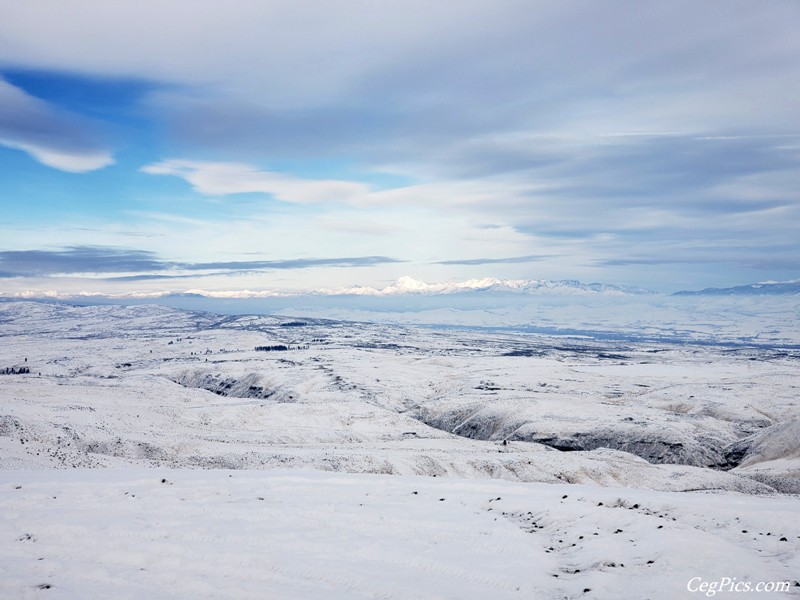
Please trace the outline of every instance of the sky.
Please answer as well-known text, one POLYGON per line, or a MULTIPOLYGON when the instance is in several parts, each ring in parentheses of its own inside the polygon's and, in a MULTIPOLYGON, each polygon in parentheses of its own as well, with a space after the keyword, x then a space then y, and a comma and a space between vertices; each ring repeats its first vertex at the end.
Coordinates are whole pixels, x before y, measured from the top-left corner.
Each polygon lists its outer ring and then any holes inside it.
POLYGON ((145 294, 167 291, 308 291, 387 286, 402 276, 430 282, 492 277, 503 279, 576 279, 666 291, 800 279, 800 4, 795 0, 614 1, 474 0, 207 1, 0 0, 0 295, 59 293, 145 294))

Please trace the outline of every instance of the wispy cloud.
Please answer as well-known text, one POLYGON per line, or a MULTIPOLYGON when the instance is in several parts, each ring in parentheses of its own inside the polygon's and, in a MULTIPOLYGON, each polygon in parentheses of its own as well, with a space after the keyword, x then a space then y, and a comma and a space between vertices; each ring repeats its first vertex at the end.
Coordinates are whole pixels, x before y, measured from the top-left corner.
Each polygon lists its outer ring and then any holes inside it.
POLYGON ((63 274, 88 273, 103 273, 157 271, 168 268, 153 252, 103 247, 92 247, 78 246, 57 250, 0 251, 0 269, 9 277, 13 276, 18 277, 47 276, 63 274))
POLYGON ((301 269, 325 266, 346 267, 357 267, 391 263, 398 263, 404 261, 382 256, 367 256, 363 257, 327 258, 317 258, 265 261, 242 261, 195 263, 178 263, 183 268, 189 270, 201 270, 220 269, 241 271, 248 270, 283 269, 301 269))
POLYGON ((114 162, 110 151, 101 143, 97 134, 92 132, 99 127, 89 120, 58 108, 28 94, 23 90, 0 78, 0 145, 24 151, 44 165, 64 171, 81 173, 102 168, 114 162))
POLYGON ((239 163, 193 161, 184 160, 168 160, 144 166, 141 170, 146 173, 154 175, 167 175, 179 177, 185 180, 199 193, 207 195, 224 195, 248 193, 261 193, 269 195, 280 201, 294 203, 312 203, 336 201, 346 201, 369 192, 366 185, 350 181, 302 179, 275 172, 260 170, 250 165, 239 163))
POLYGON ((100 247, 88 247, 81 246, 54 250, 0 251, 0 278, 33 277, 85 274, 134 273, 136 275, 121 275, 110 279, 125 280, 139 280, 196 277, 206 275, 226 275, 261 271, 306 269, 318 267, 361 267, 403 262, 389 257, 377 256, 318 258, 304 258, 281 260, 224 261, 199 263, 168 261, 162 259, 155 253, 147 251, 100 247))
POLYGON ((538 262, 553 257, 550 255, 531 255, 524 256, 501 258, 480 258, 470 259, 450 260, 438 261, 434 264, 449 265, 470 265, 468 266, 495 264, 516 264, 538 262))

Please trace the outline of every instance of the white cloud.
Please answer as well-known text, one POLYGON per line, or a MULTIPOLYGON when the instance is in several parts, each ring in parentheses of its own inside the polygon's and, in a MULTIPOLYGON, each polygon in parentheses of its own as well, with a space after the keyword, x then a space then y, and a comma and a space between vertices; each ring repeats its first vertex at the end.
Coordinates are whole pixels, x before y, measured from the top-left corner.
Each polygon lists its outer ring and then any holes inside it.
POLYGON ((64 171, 82 173, 102 168, 115 162, 111 153, 100 144, 94 131, 96 124, 54 106, 28 94, 23 90, 0 79, 0 145, 24 151, 44 165, 64 171))
POLYGON ((499 6, 486 0, 476 2, 408 0, 401 3, 370 3, 346 1, 333 4, 297 2, 293 0, 239 0, 224 6, 213 0, 196 0, 189 11, 182 0, 125 0, 109 3, 92 0, 74 0, 68 5, 57 0, 43 0, 34 6, 19 2, 0 19, 0 36, 5 62, 38 69, 79 71, 104 76, 120 76, 183 84, 219 84, 245 98, 257 93, 260 101, 276 106, 310 104, 346 93, 367 74, 380 71, 383 65, 401 62, 409 52, 428 53, 455 40, 466 42, 474 26, 497 28, 503 24, 502 15, 507 15, 525 2, 507 0, 499 6))
POLYGON ((24 151, 44 165, 67 172, 82 173, 92 171, 113 164, 114 160, 110 153, 106 152, 88 153, 73 153, 61 151, 0 137, 0 145, 24 151))
POLYGON ((177 176, 187 181, 198 192, 205 195, 223 195, 247 193, 261 193, 270 195, 280 201, 292 203, 346 202, 363 195, 370 191, 367 185, 355 182, 338 180, 316 180, 297 178, 274 172, 259 170, 249 165, 240 163, 175 160, 168 160, 145 166, 141 170, 147 174, 177 176))
POLYGON ((123 0, 114 2, 41 0, 15 3, 0 22, 3 63, 17 67, 161 81, 169 84, 203 86, 203 96, 228 97, 273 109, 326 106, 344 100, 349 107, 398 107, 405 115, 439 107, 441 112, 404 123, 422 128, 453 124, 459 116, 475 117, 479 105, 491 107, 491 115, 479 115, 483 123, 543 123, 569 125, 576 117, 604 119, 619 115, 623 129, 662 129, 663 117, 696 121, 721 115, 729 125, 750 117, 757 105, 760 121, 781 122, 796 112, 797 92, 787 83, 797 77, 798 25, 800 13, 795 2, 736 2, 734 8, 726 1, 651 3, 627 2, 621 10, 615 2, 534 2, 519 0, 365 2, 346 0, 333 3, 242 0, 224 6, 212 0, 196 0, 189 11, 181 0, 123 0), (646 114, 632 114, 631 109, 647 109, 646 114))

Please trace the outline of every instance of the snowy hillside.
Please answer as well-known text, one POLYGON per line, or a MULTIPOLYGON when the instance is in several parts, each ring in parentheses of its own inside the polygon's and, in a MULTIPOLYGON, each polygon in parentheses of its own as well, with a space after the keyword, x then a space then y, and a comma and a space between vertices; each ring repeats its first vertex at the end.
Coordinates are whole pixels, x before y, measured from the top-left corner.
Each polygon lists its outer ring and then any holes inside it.
POLYGON ((112 582, 120 597, 139 598, 156 589, 166 598, 468 598, 683 597, 690 577, 735 577, 748 582, 795 581, 800 561, 799 501, 800 459, 798 452, 798 350, 783 346, 701 345, 548 336, 519 332, 444 330, 278 316, 222 316, 151 306, 124 307, 0 302, 0 366, 17 374, 0 374, 0 495, 0 507, 9 517, 0 528, 4 543, 0 596, 102 597, 112 582))

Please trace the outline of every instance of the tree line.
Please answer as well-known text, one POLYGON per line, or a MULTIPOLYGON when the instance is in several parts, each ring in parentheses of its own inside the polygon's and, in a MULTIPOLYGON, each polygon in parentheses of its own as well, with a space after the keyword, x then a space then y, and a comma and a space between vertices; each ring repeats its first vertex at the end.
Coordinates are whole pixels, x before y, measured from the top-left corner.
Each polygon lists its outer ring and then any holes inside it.
POLYGON ((280 344, 276 345, 272 345, 256 346, 255 351, 271 352, 274 351, 285 351, 294 350, 307 349, 310 347, 308 345, 302 346, 291 346, 280 344))
POLYGON ((24 367, 6 367, 0 370, 0 374, 13 374, 11 375, 20 374, 30 374, 30 368, 26 366, 24 367))

